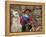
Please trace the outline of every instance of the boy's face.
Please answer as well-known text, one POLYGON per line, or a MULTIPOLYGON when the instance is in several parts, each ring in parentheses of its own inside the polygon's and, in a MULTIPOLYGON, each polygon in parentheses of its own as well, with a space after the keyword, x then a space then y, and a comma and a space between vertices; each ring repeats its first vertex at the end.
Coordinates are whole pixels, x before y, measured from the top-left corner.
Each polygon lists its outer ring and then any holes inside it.
POLYGON ((24 13, 29 14, 29 11, 28 10, 24 13))

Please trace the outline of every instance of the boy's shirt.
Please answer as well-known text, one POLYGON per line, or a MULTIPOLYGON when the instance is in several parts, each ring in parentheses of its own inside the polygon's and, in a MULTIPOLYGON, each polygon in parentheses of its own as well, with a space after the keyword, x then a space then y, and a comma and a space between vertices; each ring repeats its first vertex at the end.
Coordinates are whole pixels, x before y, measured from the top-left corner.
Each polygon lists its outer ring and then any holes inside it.
POLYGON ((20 16, 20 24, 23 25, 27 24, 28 23, 32 23, 32 16, 24 15, 22 16, 20 16))

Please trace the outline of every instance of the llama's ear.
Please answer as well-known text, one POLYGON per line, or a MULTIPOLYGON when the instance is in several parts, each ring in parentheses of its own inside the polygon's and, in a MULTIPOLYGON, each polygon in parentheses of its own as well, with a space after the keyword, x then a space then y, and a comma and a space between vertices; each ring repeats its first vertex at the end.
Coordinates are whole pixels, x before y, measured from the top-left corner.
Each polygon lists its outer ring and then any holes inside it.
POLYGON ((10 10, 13 12, 15 12, 15 10, 13 9, 10 10))
POLYGON ((10 10, 13 11, 13 9, 10 10))

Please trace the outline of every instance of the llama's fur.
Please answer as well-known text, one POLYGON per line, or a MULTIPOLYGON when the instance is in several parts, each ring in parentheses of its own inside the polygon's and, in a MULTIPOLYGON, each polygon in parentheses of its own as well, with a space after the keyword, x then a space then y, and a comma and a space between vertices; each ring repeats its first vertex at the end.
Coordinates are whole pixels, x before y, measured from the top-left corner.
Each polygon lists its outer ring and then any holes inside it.
POLYGON ((22 30, 22 25, 20 23, 19 13, 18 12, 13 10, 14 9, 11 9, 12 13, 12 14, 14 17, 13 16, 12 21, 11 32, 21 32, 22 30))

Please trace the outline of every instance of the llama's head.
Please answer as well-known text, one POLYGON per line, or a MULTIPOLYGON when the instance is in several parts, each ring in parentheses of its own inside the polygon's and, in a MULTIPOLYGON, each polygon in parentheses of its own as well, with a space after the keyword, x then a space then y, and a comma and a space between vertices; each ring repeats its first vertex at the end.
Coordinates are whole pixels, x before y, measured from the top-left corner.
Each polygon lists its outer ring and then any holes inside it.
POLYGON ((19 15, 18 11, 14 11, 16 10, 11 9, 13 17, 14 22, 18 22, 19 20, 19 15))
POLYGON ((18 11, 16 11, 12 9, 11 8, 12 14, 13 16, 18 17, 19 15, 18 11))

